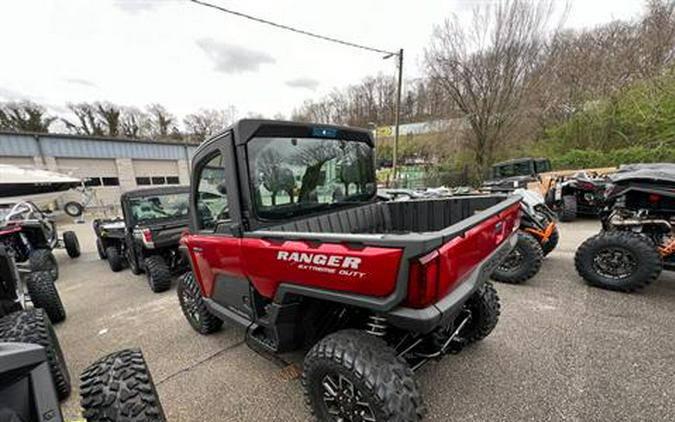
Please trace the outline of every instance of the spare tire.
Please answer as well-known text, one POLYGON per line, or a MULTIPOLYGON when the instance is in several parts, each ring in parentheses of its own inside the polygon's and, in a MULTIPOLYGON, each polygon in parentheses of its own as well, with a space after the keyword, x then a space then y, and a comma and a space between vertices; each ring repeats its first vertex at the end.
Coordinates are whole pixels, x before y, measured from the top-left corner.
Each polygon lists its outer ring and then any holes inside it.
POLYGON ((116 421, 139 422, 162 422, 166 420, 160 401, 149 370, 140 349, 127 349, 108 355, 89 366, 82 374, 80 378, 80 387, 81 405, 83 409, 83 417, 90 422, 116 421))
POLYGON ((60 400, 67 398, 71 391, 71 384, 70 375, 57 337, 50 321, 44 310, 40 309, 31 309, 31 310, 15 312, 0 319, 0 342, 13 342, 37 344, 45 349, 48 363, 57 395, 60 400))

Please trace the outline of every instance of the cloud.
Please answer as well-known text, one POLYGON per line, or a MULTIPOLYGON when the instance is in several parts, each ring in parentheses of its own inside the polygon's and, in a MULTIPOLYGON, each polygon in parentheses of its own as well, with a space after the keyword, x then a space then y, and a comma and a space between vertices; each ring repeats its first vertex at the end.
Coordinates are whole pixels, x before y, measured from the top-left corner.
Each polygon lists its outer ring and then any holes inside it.
POLYGON ((0 99, 7 101, 18 101, 35 100, 35 97, 30 95, 22 94, 19 92, 12 89, 0 87, 0 99))
POLYGON ((319 84, 319 81, 315 79, 307 77, 300 77, 290 80, 286 81, 285 84, 290 87, 297 88, 302 88, 307 89, 312 91, 316 90, 319 84))
POLYGON ((98 86, 93 82, 85 79, 79 78, 68 78, 64 80, 70 84, 80 85, 82 86, 95 88, 98 86))
POLYGON ((262 64, 275 62, 275 58, 264 52, 255 50, 240 46, 224 43, 208 38, 196 40, 198 46, 205 52, 214 63, 217 71, 230 74, 251 71, 257 71, 262 64))

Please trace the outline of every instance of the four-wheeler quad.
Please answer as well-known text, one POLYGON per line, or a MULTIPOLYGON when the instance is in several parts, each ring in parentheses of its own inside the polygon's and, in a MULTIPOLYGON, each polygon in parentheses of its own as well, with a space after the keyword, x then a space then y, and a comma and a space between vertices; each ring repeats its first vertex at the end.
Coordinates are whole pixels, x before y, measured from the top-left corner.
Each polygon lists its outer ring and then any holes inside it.
POLYGON ((559 233, 555 221, 555 215, 546 205, 543 198, 536 192, 518 188, 513 193, 522 196, 521 207, 522 215, 520 221, 520 229, 518 233, 518 240, 514 249, 492 274, 491 278, 497 281, 514 284, 522 283, 533 277, 539 272, 544 257, 554 250, 559 240, 559 233))
POLYGON ((594 216, 598 216, 604 207, 604 194, 609 184, 608 179, 588 172, 578 172, 571 176, 558 176, 555 180, 554 185, 555 187, 549 190, 546 195, 546 203, 551 209, 555 210, 560 221, 566 222, 573 221, 579 215, 594 216))
POLYGON ((100 259, 107 259, 112 271, 118 272, 127 264, 134 274, 146 273, 149 284, 153 292, 161 292, 170 289, 173 274, 184 272, 187 267, 183 254, 178 253, 178 249, 181 232, 188 227, 188 187, 172 186, 140 189, 127 192, 121 195, 121 206, 124 217, 110 220, 94 220, 93 225, 97 238, 97 248, 100 259))
POLYGON ((368 131, 342 127, 244 119, 200 146, 194 154, 190 195, 190 231, 182 237, 183 251, 189 256, 192 270, 179 279, 178 294, 181 307, 190 325, 201 334, 213 333, 227 320, 247 328, 247 343, 261 350, 273 353, 310 348, 304 360, 303 383, 309 403, 318 420, 411 421, 420 419, 425 411, 413 372, 432 359, 438 359, 490 334, 497 324, 500 308, 496 291, 487 278, 515 246, 520 214, 520 196, 490 195, 442 198, 410 201, 377 201, 373 141, 368 131))
POLYGON ((62 239, 59 238, 54 221, 48 218, 32 202, 21 202, 10 206, 0 209, 0 243, 13 250, 15 259, 19 263, 29 262, 32 271, 49 271, 55 281, 58 277, 58 265, 52 251, 56 248, 64 247, 70 258, 80 257, 80 246, 76 234, 72 231, 64 231, 62 239))
POLYGON ((605 201, 606 206, 601 215, 603 227, 602 232, 588 239, 578 248, 575 258, 576 269, 589 284, 613 290, 632 292, 643 288, 657 279, 662 269, 675 270, 675 232, 672 227, 675 222, 675 164, 666 163, 625 166, 611 177, 613 186, 608 191, 605 201))

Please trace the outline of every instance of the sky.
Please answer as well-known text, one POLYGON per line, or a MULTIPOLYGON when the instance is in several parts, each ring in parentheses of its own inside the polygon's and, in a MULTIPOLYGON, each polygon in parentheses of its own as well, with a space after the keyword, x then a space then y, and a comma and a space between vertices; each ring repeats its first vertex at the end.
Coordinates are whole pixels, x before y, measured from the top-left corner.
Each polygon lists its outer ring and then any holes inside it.
MULTIPOLYGON (((269 27, 183 0, 1 0, 0 5, 0 37, 3 41, 0 62, 0 101, 28 99, 44 105, 53 113, 66 114, 66 102, 109 101, 120 105, 141 107, 158 102, 180 117, 202 108, 224 109, 234 105, 240 115, 255 114, 270 117, 280 113, 287 117, 306 99, 317 99, 335 89, 359 82, 363 77, 379 73, 395 75, 395 60, 383 60, 381 54, 353 49, 269 27)), ((295 0, 205 0, 222 6, 284 24, 389 51, 404 48, 404 77, 411 78, 422 76, 422 58, 434 26, 455 12, 467 24, 473 5, 489 3, 494 0, 341 0, 337 1, 295 0)), ((643 0, 570 0, 570 10, 565 27, 578 29, 592 27, 616 19, 636 19, 643 7, 643 0)))

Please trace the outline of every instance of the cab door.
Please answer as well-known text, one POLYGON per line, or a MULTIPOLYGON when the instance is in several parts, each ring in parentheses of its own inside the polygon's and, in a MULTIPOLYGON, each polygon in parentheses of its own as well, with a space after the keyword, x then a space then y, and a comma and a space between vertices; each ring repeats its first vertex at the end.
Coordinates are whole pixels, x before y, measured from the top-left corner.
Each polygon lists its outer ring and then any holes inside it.
POLYGON ((190 233, 182 238, 188 250, 195 276, 201 287, 203 295, 219 304, 248 314, 248 300, 241 297, 249 295, 249 283, 242 270, 240 220, 233 147, 231 134, 225 134, 221 138, 210 142, 210 146, 202 149, 193 159, 190 205, 191 209, 190 233))

